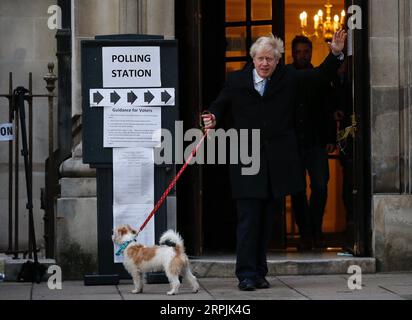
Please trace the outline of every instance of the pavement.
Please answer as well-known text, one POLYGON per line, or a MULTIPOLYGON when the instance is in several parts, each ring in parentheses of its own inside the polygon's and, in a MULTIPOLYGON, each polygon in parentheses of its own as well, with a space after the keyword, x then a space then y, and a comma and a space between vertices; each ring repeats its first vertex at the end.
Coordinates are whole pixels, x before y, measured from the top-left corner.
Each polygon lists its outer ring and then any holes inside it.
POLYGON ((172 301, 176 300, 193 301, 212 301, 241 300, 245 301, 270 300, 412 300, 412 273, 385 273, 363 274, 356 284, 358 289, 351 287, 348 283, 354 283, 349 278, 354 276, 349 274, 325 275, 295 275, 275 276, 267 278, 271 285, 270 289, 263 289, 247 292, 239 291, 237 287, 238 280, 234 278, 199 278, 200 290, 197 294, 192 293, 189 285, 183 282, 178 295, 168 297, 166 293, 169 289, 169 284, 145 284, 143 293, 137 294, 131 293, 133 286, 131 280, 121 280, 119 285, 95 286, 85 286, 83 281, 63 281, 61 289, 49 289, 47 282, 43 282, 39 284, 11 282, 0 282, 0 300, 140 300, 144 301, 151 300, 172 301))
MULTIPOLYGON (((142 294, 132 294, 133 287, 132 280, 120 280, 119 285, 85 286, 83 281, 63 281, 60 289, 49 289, 47 281, 39 284, 3 281, 0 277, 0 300, 36 300, 40 301, 59 300, 103 300, 146 301, 150 300, 161 301, 224 301, 235 300, 244 301, 327 300, 412 300, 412 272, 400 272, 386 273, 376 272, 375 260, 370 258, 339 257, 335 253, 288 254, 269 254, 268 259, 269 272, 267 278, 271 285, 270 289, 264 289, 248 292, 240 291, 237 287, 238 282, 234 275, 234 266, 235 260, 233 256, 212 256, 191 261, 194 273, 198 278, 200 289, 198 293, 193 294, 189 285, 183 281, 178 295, 172 296, 165 295, 169 288, 169 284, 145 284, 142 294), (349 274, 348 266, 358 265, 362 273, 354 284, 355 274, 349 274)), ((10 261, 10 257, 0 255, 0 275, 4 272, 5 262, 10 261)))

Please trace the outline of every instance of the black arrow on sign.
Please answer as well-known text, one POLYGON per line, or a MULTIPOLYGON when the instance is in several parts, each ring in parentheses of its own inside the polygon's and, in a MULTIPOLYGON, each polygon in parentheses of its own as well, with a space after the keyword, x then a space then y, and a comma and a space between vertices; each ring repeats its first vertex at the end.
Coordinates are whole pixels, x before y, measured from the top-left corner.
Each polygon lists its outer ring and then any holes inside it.
POLYGON ((149 91, 148 91, 144 93, 144 101, 149 103, 149 105, 154 98, 153 94, 149 91))
POLYGON ((114 91, 114 92, 110 94, 110 99, 111 103, 112 103, 116 104, 120 99, 121 97, 117 94, 118 93, 114 91))
POLYGON ((98 92, 93 93, 93 102, 98 104, 102 101, 104 97, 97 91, 98 92))
POLYGON ((172 96, 166 91, 166 90, 162 92, 161 95, 161 101, 165 103, 165 104, 169 101, 172 96))
POLYGON ((132 104, 134 103, 137 98, 137 97, 133 91, 129 91, 131 92, 128 92, 127 97, 127 101, 132 104))

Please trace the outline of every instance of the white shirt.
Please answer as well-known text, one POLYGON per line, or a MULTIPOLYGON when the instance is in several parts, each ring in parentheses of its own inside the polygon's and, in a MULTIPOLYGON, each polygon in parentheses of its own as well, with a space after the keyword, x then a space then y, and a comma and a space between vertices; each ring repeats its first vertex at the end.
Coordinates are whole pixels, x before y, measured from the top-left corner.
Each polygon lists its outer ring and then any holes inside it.
POLYGON ((267 79, 260 77, 257 72, 256 69, 253 69, 253 75, 254 87, 257 92, 262 96, 263 96, 265 87, 267 80, 267 79))

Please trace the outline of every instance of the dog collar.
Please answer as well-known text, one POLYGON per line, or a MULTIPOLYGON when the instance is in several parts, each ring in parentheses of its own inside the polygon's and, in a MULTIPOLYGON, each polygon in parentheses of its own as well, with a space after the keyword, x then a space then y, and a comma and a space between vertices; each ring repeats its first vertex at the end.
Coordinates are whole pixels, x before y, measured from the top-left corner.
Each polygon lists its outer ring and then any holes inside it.
POLYGON ((117 256, 118 256, 122 255, 124 251, 131 242, 135 242, 137 240, 135 239, 131 240, 129 240, 122 243, 119 247, 119 248, 115 254, 117 256))

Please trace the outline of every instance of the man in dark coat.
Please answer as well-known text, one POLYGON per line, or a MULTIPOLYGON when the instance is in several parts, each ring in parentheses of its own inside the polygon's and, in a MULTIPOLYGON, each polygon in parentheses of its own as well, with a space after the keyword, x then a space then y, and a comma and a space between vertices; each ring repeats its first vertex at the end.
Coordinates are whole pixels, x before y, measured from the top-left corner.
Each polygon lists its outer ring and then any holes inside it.
MULTIPOLYGON (((230 74, 222 91, 209 108, 210 114, 202 115, 206 130, 213 128, 220 123, 226 112, 231 112, 234 129, 260 130, 260 171, 255 175, 242 175, 242 164, 230 165, 230 173, 233 197, 237 203, 238 222, 237 227, 237 251, 236 274, 239 280, 239 289, 249 291, 258 288, 268 288, 269 284, 265 277, 268 271, 267 267, 266 254, 270 228, 273 223, 274 207, 275 199, 283 196, 301 191, 304 186, 296 136, 294 130, 294 114, 298 88, 300 81, 309 81, 323 74, 332 79, 339 67, 346 36, 344 30, 336 33, 330 46, 331 52, 320 67, 313 70, 302 72, 278 64, 284 50, 283 41, 272 36, 260 37, 251 47, 250 52, 253 62, 253 67, 230 74)), ((240 148, 250 147, 240 145, 240 148)))
MULTIPOLYGON (((292 195, 292 207, 301 237, 298 249, 307 250, 313 247, 320 248, 325 246, 322 235, 322 223, 327 197, 329 174, 328 153, 332 153, 336 148, 336 124, 333 118, 333 111, 327 98, 332 92, 331 80, 321 76, 312 81, 308 81, 301 84, 296 111, 296 131, 298 139, 299 150, 303 166, 302 178, 306 181, 306 171, 309 175, 311 192, 309 202, 306 193, 306 188, 300 192, 292 195)), ((311 65, 312 51, 312 42, 305 36, 296 36, 292 42, 292 49, 293 63, 289 66, 297 70, 310 70, 315 68, 311 65)))

